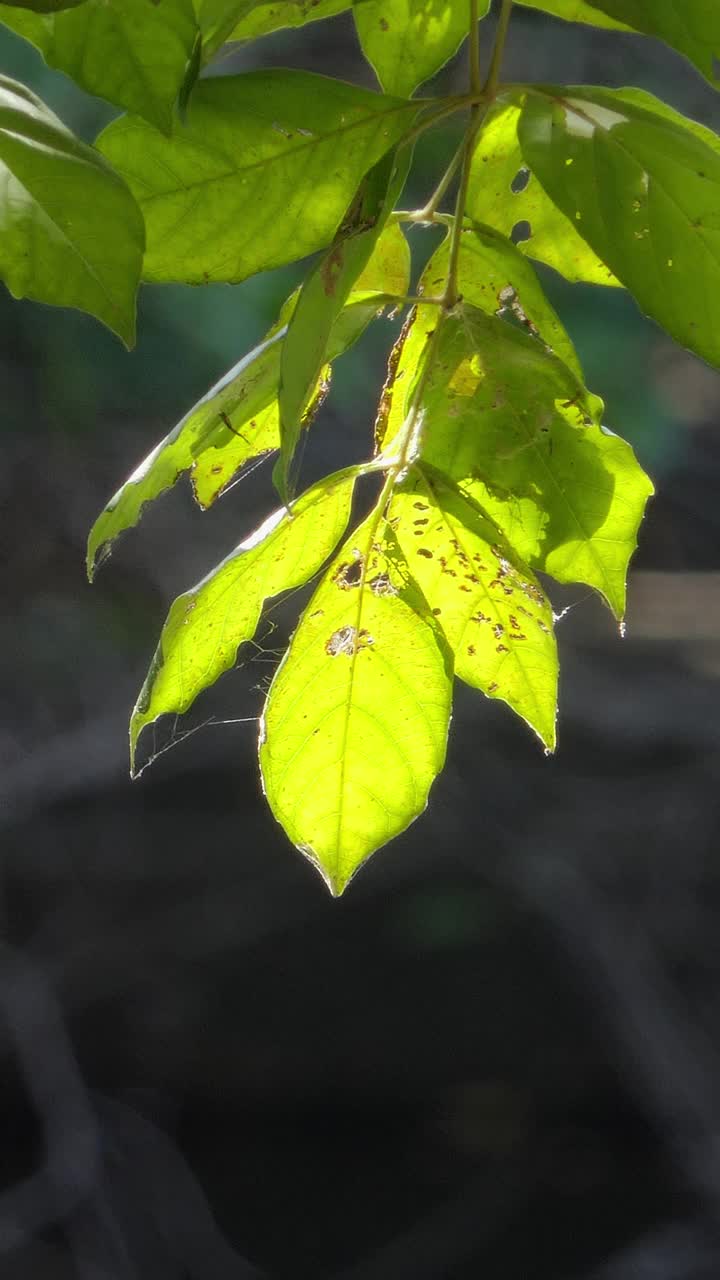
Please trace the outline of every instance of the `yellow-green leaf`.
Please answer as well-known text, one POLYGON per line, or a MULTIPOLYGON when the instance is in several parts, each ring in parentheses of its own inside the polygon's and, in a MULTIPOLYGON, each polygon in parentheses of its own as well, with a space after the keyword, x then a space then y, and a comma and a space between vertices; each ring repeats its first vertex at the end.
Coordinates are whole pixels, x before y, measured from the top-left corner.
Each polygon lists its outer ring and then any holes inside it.
POLYGON ((261 726, 260 761, 266 795, 274 814, 294 844, 315 863, 334 894, 341 893, 359 866, 377 849, 402 831, 424 810, 432 782, 444 763, 450 712, 452 665, 444 640, 415 589, 396 541, 378 509, 350 536, 314 594, 271 686, 261 726))
POLYGON ((210 281, 237 283, 257 272, 289 263, 329 245, 363 176, 410 129, 420 104, 388 97, 307 72, 273 69, 201 80, 193 91, 184 127, 167 139, 138 117, 124 117, 108 126, 96 145, 128 182, 145 215, 148 239, 143 278, 160 282, 206 283, 210 281))
POLYGON ((281 354, 279 397, 281 450, 281 464, 278 468, 280 497, 286 502, 295 482, 290 473, 296 448, 303 426, 305 408, 325 362, 329 357, 329 345, 338 318, 368 263, 407 176, 410 160, 410 148, 402 148, 400 152, 391 151, 378 162, 363 179, 331 247, 312 269, 301 289, 289 323, 281 354))
POLYGON ((289 515, 283 507, 275 513, 199 584, 173 601, 154 658, 132 716, 130 727, 131 771, 135 772, 136 747, 141 731, 165 713, 181 714, 189 709, 198 695, 234 665, 239 647, 254 636, 265 601, 307 581, 330 555, 347 526, 357 469, 350 469, 324 479, 300 497, 289 515))
MULTIPOLYGON (((88 537, 87 568, 89 579, 110 552, 114 539, 137 524, 146 505, 173 486, 183 474, 189 473, 195 498, 203 510, 217 499, 246 464, 280 447, 278 391, 282 342, 297 299, 296 292, 284 304, 277 322, 259 346, 244 357, 198 402, 138 466, 98 516, 88 537)), ((410 269, 409 248, 399 226, 387 226, 332 329, 327 354, 330 361, 349 348, 379 311, 378 297, 402 297, 407 291, 410 269)), ((303 412, 303 425, 308 427, 328 390, 330 367, 321 371, 303 412)))
POLYGON ((611 270, 578 233, 573 223, 549 197, 529 167, 517 137, 521 106, 515 101, 499 102, 490 116, 474 151, 466 212, 476 221, 489 224, 507 236, 518 236, 518 248, 524 253, 554 268, 571 281, 581 281, 610 286, 619 284, 611 270))
POLYGON ((523 152, 542 186, 563 214, 574 219, 578 232, 632 293, 645 313, 666 329, 679 342, 713 364, 720 365, 720 143, 706 141, 706 131, 667 109, 649 109, 621 91, 581 87, 529 90, 517 128, 523 152))
MULTIPOLYGON (((408 97, 425 81, 437 73, 457 50, 468 33, 470 18, 469 0, 354 0, 353 13, 363 52, 374 69, 383 90, 388 93, 408 97)), ((484 17, 489 7, 489 0, 480 0, 478 17, 484 17)))
MULTIPOLYGON (((505 236, 489 227, 474 225, 463 228, 458 263, 458 288, 464 302, 491 315, 501 316, 521 326, 529 333, 538 337, 581 379, 582 372, 574 345, 542 289, 532 265, 505 236)), ((447 276, 450 240, 449 235, 427 264, 420 283, 421 291, 429 296, 440 296, 447 276)))
MULTIPOLYGON (((590 395, 572 371, 534 339, 498 319, 468 307, 445 321, 434 365, 419 404, 422 458, 447 476, 497 525, 521 560, 563 582, 583 582, 599 591, 620 620, 624 614, 627 569, 652 484, 637 462, 630 445, 601 426, 602 402, 590 395)), ((408 361, 402 352, 396 373, 403 372, 405 385, 413 383, 413 363, 420 366, 428 346, 422 332, 407 337, 408 361)), ((392 400, 384 428, 395 431, 404 414, 392 400)))
POLYGON ((487 695, 504 701, 534 729, 548 750, 555 750, 556 734, 558 662, 551 605, 533 574, 515 555, 492 524, 438 474, 416 467, 392 499, 388 518, 417 582, 453 652, 455 675, 487 695))

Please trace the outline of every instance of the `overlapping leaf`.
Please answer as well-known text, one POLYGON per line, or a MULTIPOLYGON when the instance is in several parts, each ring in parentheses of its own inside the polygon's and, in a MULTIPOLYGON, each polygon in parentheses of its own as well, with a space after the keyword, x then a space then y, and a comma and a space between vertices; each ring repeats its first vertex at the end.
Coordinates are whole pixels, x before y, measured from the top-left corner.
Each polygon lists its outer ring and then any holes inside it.
POLYGON ((391 152, 381 159, 363 179, 332 246, 314 267, 303 285, 289 323, 282 349, 279 392, 281 459, 279 492, 284 501, 288 499, 291 463, 303 425, 304 411, 326 360, 333 329, 350 293, 367 265, 406 178, 410 160, 409 148, 402 148, 400 154, 391 152))
POLYGON ((503 700, 533 728, 549 751, 555 749, 558 663, 551 605, 531 571, 514 556, 493 525, 439 475, 415 467, 392 499, 388 519, 417 581, 453 653, 455 675, 491 697, 503 700))
POLYGON ((0 4, 0 21, 36 46, 50 65, 66 73, 88 92, 105 98, 120 107, 137 113, 164 131, 169 132, 174 107, 185 79, 199 32, 191 0, 85 0, 76 7, 50 14, 31 13, 8 4, 0 4))
POLYGON ((411 580, 393 534, 377 510, 348 539, 311 599, 270 689, 261 725, 260 762, 266 796, 275 815, 293 842, 317 865, 334 894, 340 894, 356 870, 375 850, 406 828, 425 809, 429 790, 444 761, 451 703, 452 667, 445 643, 411 580))
MULTIPOLYGON (((355 0, 353 7, 354 18, 363 51, 376 72, 380 85, 386 93, 409 96, 425 81, 437 73, 456 51, 468 33, 470 18, 469 0, 355 0)), ((489 0, 480 0, 478 17, 484 17, 489 7, 489 0)))
POLYGON ((347 525, 357 469, 351 469, 326 478, 303 495, 293 507, 291 515, 281 508, 194 588, 176 599, 169 611, 154 658, 130 722, 131 769, 134 773, 137 739, 144 728, 166 713, 182 714, 190 708, 197 696, 235 663, 238 648, 254 636, 265 601, 306 582, 334 550, 347 525))
POLYGON ((630 30, 659 38, 691 60, 708 79, 716 84, 720 82, 717 71, 720 54, 720 11, 713 0, 519 0, 524 5, 543 10, 566 20, 587 23, 611 29, 630 30))
MULTIPOLYGON (((476 225, 463 228, 458 263, 458 289, 465 302, 491 315, 502 315, 520 325, 528 332, 538 337, 581 379, 582 372, 574 345, 542 289, 532 265, 506 237, 491 228, 476 225)), ((448 269, 450 236, 429 260, 419 286, 426 295, 436 297, 441 295, 448 269)))
POLYGON ((637 300, 641 307, 679 342, 716 365, 720 361, 720 148, 706 144, 698 126, 682 127, 678 114, 645 109, 620 91, 582 88, 528 92, 518 127, 524 156, 550 197, 637 300))
MULTIPOLYGON (((582 371, 572 342, 542 290, 532 266, 504 236, 490 228, 475 225, 463 228, 458 259, 458 290, 465 302, 491 316, 501 316, 521 326, 556 354, 581 381, 582 371)), ((389 373, 381 401, 375 430, 377 451, 386 450, 401 429, 410 408, 411 394, 438 319, 437 307, 429 303, 419 307, 406 325, 391 355, 389 373)), ((450 242, 448 236, 429 260, 418 285, 418 292, 429 298, 441 298, 447 274, 450 242)))
POLYGON ((583 281, 605 285, 617 285, 612 272, 580 235, 573 222, 549 197, 530 169, 520 146, 518 127, 521 107, 517 101, 498 102, 481 135, 474 154, 466 212, 477 222, 489 224, 507 236, 517 235, 522 252, 553 267, 571 281, 583 281))
MULTIPOLYGON (((444 322, 439 351, 419 406, 423 427, 422 458, 451 479, 503 533, 518 556, 534 569, 544 570, 562 582, 583 582, 601 592, 619 619, 624 615, 627 564, 636 545, 637 532, 652 486, 627 443, 600 427, 601 402, 589 394, 571 371, 536 340, 500 320, 468 308, 444 322)), ((389 428, 398 420, 387 417, 389 428)), ((415 347, 414 358, 423 358, 415 347)))
POLYGON ((128 188, 95 151, 78 140, 44 104, 24 86, 0 76, 0 275, 14 296, 85 310, 102 321, 131 346, 135 335, 135 302, 145 239, 141 214, 128 188))
MULTIPOLYGON (((246 463, 280 447, 278 392, 282 340, 298 294, 293 294, 282 309, 277 323, 257 349, 248 354, 205 395, 129 477, 96 520, 88 539, 87 568, 90 579, 109 552, 114 539, 137 524, 145 506, 171 487, 185 473, 189 471, 195 496, 201 508, 209 507, 246 463)), ((390 226, 383 233, 368 264, 333 327, 327 355, 330 361, 350 347, 378 312, 377 295, 402 296, 407 290, 410 268, 408 244, 398 226, 390 226)), ((304 412, 304 424, 309 424, 327 386, 327 371, 322 371, 304 412)))
POLYGON ((419 106, 305 72, 272 70, 202 80, 192 95, 185 127, 167 140, 137 117, 115 121, 98 139, 99 148, 126 179, 145 213, 148 242, 144 273, 149 280, 201 283, 213 280, 236 283, 258 271, 285 264, 326 246, 332 239, 362 177, 411 127, 419 106))

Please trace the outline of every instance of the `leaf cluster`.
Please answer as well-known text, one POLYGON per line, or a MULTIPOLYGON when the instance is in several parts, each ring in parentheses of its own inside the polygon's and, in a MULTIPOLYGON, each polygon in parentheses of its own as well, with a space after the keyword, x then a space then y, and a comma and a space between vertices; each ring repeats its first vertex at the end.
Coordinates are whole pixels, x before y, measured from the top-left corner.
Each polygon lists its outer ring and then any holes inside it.
MULTIPOLYGON (((720 141, 712 132, 637 89, 502 83, 501 68, 513 0, 501 0, 494 45, 481 76, 480 35, 490 0, 20 0, 0 5, 0 22, 33 43, 49 63, 125 112, 87 147, 25 86, 0 76, 0 274, 13 294, 88 311, 132 346, 139 282, 228 283, 315 254, 304 282, 286 301, 265 340, 236 364, 150 453, 101 512, 88 538, 89 577, 147 505, 187 474, 200 507, 210 507, 249 463, 274 452, 279 509, 201 582, 173 602, 130 723, 132 769, 141 732, 163 715, 185 713, 253 638, 266 603, 320 575, 269 690, 259 729, 260 768, 267 801, 292 841, 317 865, 334 893, 340 893, 363 861, 421 813, 445 756, 454 678, 506 703, 531 727, 548 753, 556 746, 558 656, 546 578, 589 586, 623 625, 628 567, 652 485, 627 444, 604 425, 602 401, 588 389, 572 341, 545 296, 531 259, 553 267, 568 279, 631 292, 646 315, 699 357, 720 366, 720 141), (391 352, 368 460, 301 491, 301 444, 330 388, 332 364, 387 310, 406 312, 401 335, 391 352), (379 92, 301 71, 260 70, 240 75, 202 74, 224 47, 351 9, 361 47, 377 76, 379 92), (422 209, 398 209, 418 136, 458 113, 466 119, 462 144, 422 209), (437 98, 417 94, 468 38, 470 75, 465 93, 437 98), (447 235, 418 280, 413 280, 406 226, 443 225, 447 235), (374 504, 353 528, 353 495, 361 476, 377 487, 374 504)), ((516 0, 565 20, 662 39, 717 83, 720 10, 698 0, 516 0)))

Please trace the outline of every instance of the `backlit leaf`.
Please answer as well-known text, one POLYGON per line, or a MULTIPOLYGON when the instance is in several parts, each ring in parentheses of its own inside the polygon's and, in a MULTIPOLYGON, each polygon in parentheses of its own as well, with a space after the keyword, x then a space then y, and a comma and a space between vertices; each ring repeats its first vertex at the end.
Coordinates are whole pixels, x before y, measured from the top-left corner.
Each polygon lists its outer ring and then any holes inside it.
POLYGON ((409 129, 419 106, 301 71, 270 70, 201 80, 192 95, 185 126, 167 139, 136 117, 120 119, 107 127, 97 145, 128 182, 145 214, 148 244, 143 275, 149 280, 200 283, 211 281, 239 282, 255 272, 288 263, 326 246, 331 241, 362 177, 409 129))
POLYGON ((78 308, 97 317, 131 346, 135 335, 135 301, 142 260, 144 238, 142 217, 128 188, 95 151, 78 140, 46 106, 24 86, 0 76, 0 275, 14 296, 78 308))
POLYGON ((352 289, 368 262, 388 217, 405 182, 410 160, 410 150, 404 147, 399 155, 395 152, 388 153, 363 179, 332 246, 311 271, 300 292, 282 348, 279 397, 281 436, 280 495, 284 502, 288 498, 291 463, 302 430, 304 410, 326 360, 333 327, 352 289))
POLYGON ((454 655, 455 675, 491 697, 505 701, 532 727, 549 751, 555 748, 558 665, 552 609, 536 578, 499 536, 496 528, 437 474, 415 468, 391 502, 389 517, 394 533, 454 655))
MULTIPOLYGON (((175 484, 182 474, 189 472, 196 500, 203 509, 211 505, 246 463, 280 448, 278 393, 282 341, 297 298, 296 292, 283 305, 278 321, 260 345, 237 363, 186 415, 122 485, 95 522, 88 539, 87 566, 89 579, 109 553, 116 536, 137 524, 145 506, 175 484)), ((410 271, 409 248, 399 226, 390 226, 384 231, 364 272, 358 279, 345 307, 333 326, 328 353, 330 361, 350 347, 378 312, 377 295, 389 294, 401 297, 407 292, 410 271)), ((303 419, 308 425, 326 389, 328 372, 322 370, 303 419)))
MULTIPOLYGON (((463 228, 458 266, 458 289, 464 301, 490 315, 501 315, 543 340, 580 379, 582 373, 573 344, 542 289, 532 265, 505 236, 491 228, 476 225, 463 228)), ((449 235, 429 262, 422 276, 421 285, 423 292, 430 296, 440 296, 447 276, 450 239, 449 235)))
POLYGON ((341 893, 356 870, 375 850, 406 828, 425 808, 430 787, 444 763, 450 711, 452 667, 446 645, 413 585, 397 543, 377 510, 351 535, 325 575, 302 618, 270 689, 261 725, 260 762, 266 796, 275 815, 290 838, 317 866, 334 894, 341 893))
MULTIPOLYGON (((437 73, 456 51, 468 33, 470 14, 469 0, 354 0, 353 13, 363 52, 373 67, 384 92, 408 97, 425 81, 437 73)), ((489 0, 479 0, 479 17, 484 17, 489 7, 489 0)))
POLYGON ((545 571, 562 582, 583 582, 599 591, 620 620, 624 613, 627 564, 636 546, 637 533, 652 486, 627 443, 600 426, 602 403, 588 393, 572 372, 536 340, 500 320, 468 308, 444 322, 439 351, 419 408, 423 424, 421 457, 452 480, 502 532, 518 556, 534 569, 545 571))
MULTIPOLYGON (((582 373, 574 346, 541 288, 533 268, 506 237, 490 228, 474 225, 463 230, 458 261, 458 290, 465 302, 492 316, 500 316, 523 327, 559 356, 580 381, 582 373)), ((438 318, 437 306, 419 305, 406 325, 391 354, 388 379, 381 399, 376 425, 376 446, 378 451, 386 450, 404 423, 410 407, 410 397, 438 318)), ((429 260, 418 284, 418 293, 431 298, 441 298, 446 283, 450 240, 449 235, 429 260)))
POLYGON ((144 728, 166 713, 182 714, 189 709, 198 695, 235 664, 238 648, 254 636, 265 601, 308 580, 334 550, 347 525, 357 469, 351 469, 328 477, 306 492, 293 506, 291 515, 281 508, 192 590, 178 597, 171 607, 161 635, 160 642, 132 716, 130 728, 131 769, 134 774, 138 737, 144 728))
POLYGON ((643 311, 666 329, 678 341, 715 365, 720 359, 720 148, 707 145, 696 127, 682 128, 679 116, 647 110, 613 90, 576 88, 528 93, 518 129, 524 155, 551 198, 638 301, 643 311))
POLYGON ((170 132, 174 106, 184 82, 198 33, 192 0, 85 0, 79 6, 48 16, 23 12, 8 4, 0 4, 0 21, 36 46, 50 65, 68 74, 85 90, 144 117, 166 132, 170 132))
POLYGON ((573 223, 549 197, 531 170, 521 149, 518 134, 520 107, 515 101, 497 105, 489 118, 476 147, 473 160, 468 197, 467 212, 476 222, 489 224, 504 234, 518 239, 518 248, 524 253, 555 268, 569 280, 608 285, 618 284, 609 268, 578 233, 573 223))

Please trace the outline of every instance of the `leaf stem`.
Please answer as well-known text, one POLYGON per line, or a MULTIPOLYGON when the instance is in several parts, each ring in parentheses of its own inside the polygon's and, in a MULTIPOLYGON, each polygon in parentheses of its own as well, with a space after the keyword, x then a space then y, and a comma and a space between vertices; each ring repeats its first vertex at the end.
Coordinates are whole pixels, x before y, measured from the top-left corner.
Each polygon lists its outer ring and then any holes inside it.
POLYGON ((423 208, 415 212, 412 216, 412 221, 429 223, 434 220, 438 206, 446 193, 463 159, 465 147, 464 137, 450 162, 435 190, 423 208))
POLYGON ((513 0, 502 0, 502 4, 489 70, 483 90, 489 101, 493 100, 497 93, 501 67, 513 4, 513 0))
POLYGON ((480 69, 479 11, 478 0, 470 0, 469 58, 470 62, 470 83, 473 94, 478 94, 482 92, 482 83, 480 69))

